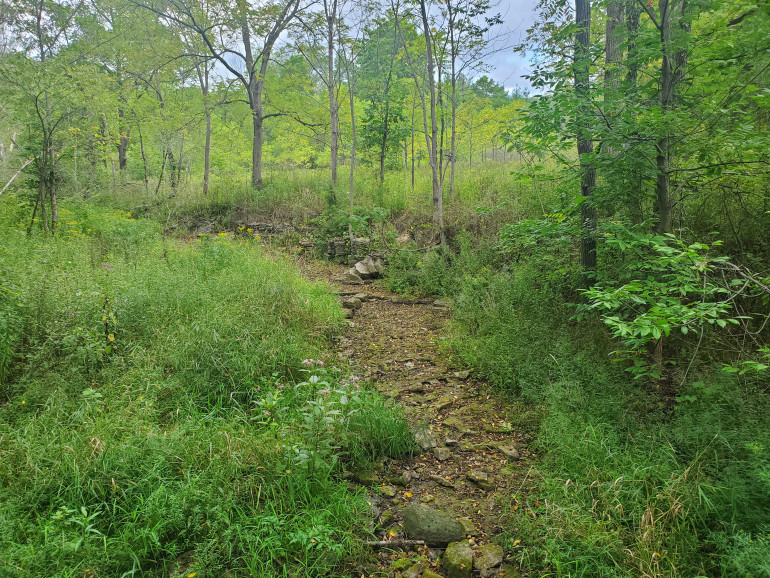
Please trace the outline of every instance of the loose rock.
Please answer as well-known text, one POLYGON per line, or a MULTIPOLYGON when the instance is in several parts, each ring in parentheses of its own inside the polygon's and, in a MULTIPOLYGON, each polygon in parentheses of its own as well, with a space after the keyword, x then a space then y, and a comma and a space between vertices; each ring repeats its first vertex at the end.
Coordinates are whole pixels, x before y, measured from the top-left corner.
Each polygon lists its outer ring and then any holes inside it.
POLYGON ((458 522, 463 526, 466 536, 470 536, 474 537, 479 535, 478 531, 473 521, 469 518, 459 518, 458 522))
POLYGON ((451 542, 456 542, 464 538, 464 530, 460 523, 441 512, 431 507, 423 505, 410 505, 403 511, 403 526, 405 533, 410 539, 423 540, 430 546, 443 546, 451 542))
POLYGON ((494 482, 487 473, 479 470, 473 470, 466 474, 466 478, 481 488, 485 490, 492 490, 496 487, 494 482))
POLYGON ((355 272, 355 269, 350 269, 343 275, 342 282, 346 284, 362 284, 363 282, 362 278, 355 272))
POLYGON ((520 455, 518 449, 511 445, 503 444, 499 444, 494 447, 509 458, 516 460, 520 459, 520 455))
POLYGON ((503 560, 503 549, 501 546, 494 544, 486 544, 478 548, 476 557, 473 561, 473 568, 484 576, 489 569, 499 566, 503 560))
POLYGON ((470 578, 472 572, 473 562, 472 558, 473 554, 470 544, 466 541, 450 543, 447 548, 442 563, 442 568, 447 578, 470 578))
POLYGON ((433 450, 434 455, 438 461, 446 461, 451 457, 452 453, 450 449, 445 447, 435 447, 433 450))
POLYGON ((341 303, 343 308, 348 309, 357 310, 362 307, 362 301, 354 296, 350 298, 344 299, 341 303))
POLYGON ((431 476, 430 474, 430 479, 434 481, 440 485, 446 487, 454 487, 454 484, 449 480, 443 477, 433 474, 431 476))
POLYGON ((437 446, 437 443, 435 439, 429 431, 425 429, 417 430, 414 435, 416 443, 424 450, 428 450, 437 446))

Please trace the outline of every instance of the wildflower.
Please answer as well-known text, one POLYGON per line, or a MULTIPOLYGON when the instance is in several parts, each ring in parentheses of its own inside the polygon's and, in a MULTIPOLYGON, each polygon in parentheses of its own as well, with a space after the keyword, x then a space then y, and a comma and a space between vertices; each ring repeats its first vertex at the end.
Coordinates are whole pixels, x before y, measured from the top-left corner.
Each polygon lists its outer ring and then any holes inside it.
POLYGON ((310 366, 314 364, 314 360, 312 359, 306 359, 302 361, 302 365, 305 366, 310 366))
POLYGON ((326 388, 321 390, 320 390, 317 392, 321 395, 325 396, 330 394, 330 389, 326 388))
POLYGON ((316 364, 320 367, 322 367, 324 366, 324 362, 321 360, 316 360, 316 364))

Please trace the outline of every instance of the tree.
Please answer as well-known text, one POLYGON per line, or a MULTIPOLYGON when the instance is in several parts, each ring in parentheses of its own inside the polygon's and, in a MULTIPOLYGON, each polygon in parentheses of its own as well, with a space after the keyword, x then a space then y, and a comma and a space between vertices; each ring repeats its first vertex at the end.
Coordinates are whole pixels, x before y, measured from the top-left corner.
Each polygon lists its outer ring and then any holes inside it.
POLYGON ((269 2, 257 8, 250 7, 245 0, 221 0, 215 4, 209 4, 204 12, 201 5, 185 0, 178 0, 157 4, 144 4, 139 0, 138 4, 152 11, 169 23, 173 22, 196 33, 207 50, 207 54, 239 81, 245 88, 252 117, 253 134, 252 147, 252 167, 251 184, 258 189, 262 188, 262 172, 264 136, 264 120, 280 113, 265 114, 263 103, 264 84, 272 52, 281 34, 287 29, 304 5, 302 0, 286 0, 269 2), (234 64, 233 59, 239 60, 241 67, 234 64))
POLYGON ((0 66, 0 76, 17 90, 29 108, 29 127, 32 134, 26 145, 31 151, 37 184, 37 196, 29 231, 39 208, 43 226, 46 231, 54 232, 58 223, 57 185, 59 178, 57 171, 61 156, 61 133, 67 128, 66 121, 81 110, 77 97, 83 83, 87 84, 87 78, 77 76, 80 71, 65 60, 57 61, 58 54, 77 38, 78 30, 74 23, 83 5, 30 0, 14 3, 11 21, 19 46, 23 52, 4 59, 0 66), (46 201, 50 207, 50 228, 46 208, 46 201))
POLYGON ((359 96, 366 101, 365 114, 362 120, 362 139, 367 149, 376 151, 379 169, 379 181, 382 186, 384 180, 385 162, 388 152, 400 150, 402 144, 408 133, 404 125, 406 120, 405 103, 407 96, 407 89, 402 80, 409 75, 403 61, 403 45, 391 14, 384 18, 375 20, 372 26, 366 28, 362 48, 357 60, 360 80, 359 96))
POLYGON ((592 164, 590 157, 594 150, 590 124, 590 86, 589 69, 590 55, 589 50, 591 15, 591 0, 575 0, 575 18, 576 30, 574 64, 574 79, 576 96, 579 102, 576 109, 577 149, 581 167, 580 187, 581 197, 581 264, 585 270, 593 270, 596 266, 596 243, 595 234, 597 223, 597 212, 593 202, 593 189, 596 183, 596 168, 592 164))
POLYGON ((423 68, 417 60, 414 45, 410 50, 410 44, 405 36, 403 22, 405 16, 401 12, 401 5, 394 0, 391 0, 391 7, 405 54, 405 58, 409 67, 421 105, 424 131, 432 180, 433 221, 438 231, 441 246, 446 246, 446 241, 443 218, 443 189, 438 154, 438 140, 436 70, 434 56, 434 44, 431 24, 428 15, 428 9, 425 0, 419 0, 418 5, 419 14, 416 18, 421 23, 425 59, 423 68))
POLYGON ((485 37, 491 27, 503 23, 500 15, 488 15, 491 5, 488 0, 442 0, 442 8, 447 46, 450 71, 451 130, 449 162, 450 168, 450 182, 449 193, 452 198, 455 194, 455 175, 456 157, 458 92, 458 81, 461 75, 471 73, 483 66, 483 59, 488 55, 489 39, 485 37))

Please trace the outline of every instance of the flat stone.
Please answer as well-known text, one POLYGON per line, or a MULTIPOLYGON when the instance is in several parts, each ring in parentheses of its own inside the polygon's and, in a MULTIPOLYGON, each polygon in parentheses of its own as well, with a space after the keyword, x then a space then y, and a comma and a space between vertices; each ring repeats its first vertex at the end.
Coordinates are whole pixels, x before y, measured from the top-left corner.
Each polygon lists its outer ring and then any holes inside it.
POLYGON ((468 432, 472 430, 469 428, 464 419, 457 416, 451 416, 442 421, 444 426, 448 427, 452 427, 462 432, 468 432))
POLYGON ((362 278, 358 274, 354 272, 356 270, 351 269, 343 275, 342 282, 346 284, 362 284, 363 282, 362 278))
POLYGON ((391 510, 385 510, 380 516, 379 523, 381 527, 386 528, 390 526, 395 520, 395 513, 391 510))
POLYGON ((445 443, 446 446, 455 446, 458 444, 458 440, 456 439, 450 438, 446 438, 444 443, 445 443))
POLYGON ((520 455, 518 449, 512 445, 500 443, 502 444, 496 444, 495 449, 496 449, 508 457, 512 459, 516 460, 520 459, 520 455))
POLYGON ((352 472, 354 480, 359 483, 367 486, 376 485, 379 481, 379 480, 375 472, 371 470, 358 470, 352 472))
POLYGON ((506 564, 502 566, 501 575, 502 578, 521 578, 522 574, 515 566, 506 564))
POLYGON ((464 536, 462 525, 451 517, 429 506, 419 504, 406 507, 403 512, 403 526, 405 533, 410 539, 423 540, 430 546, 443 546, 449 543, 461 540, 464 536))
POLYGON ((434 405, 435 411, 439 412, 451 406, 454 402, 454 400, 450 398, 442 396, 438 399, 434 405))
POLYGON ((426 559, 420 559, 411 566, 406 570, 402 574, 403 578, 420 578, 425 570, 430 566, 430 561, 426 559))
POLYGON ((473 561, 473 569, 483 574, 490 569, 498 566, 502 563, 504 554, 503 549, 501 546, 494 544, 486 544, 481 546, 477 549, 476 556, 473 561))
POLYGON ((470 370, 462 370, 464 371, 453 372, 454 377, 459 379, 464 380, 468 379, 470 375, 470 370))
POLYGON ((447 578, 470 578, 472 572, 473 562, 473 554, 470 544, 466 541, 457 541, 449 544, 445 552, 442 562, 442 569, 447 578))
POLYGON ((471 536, 473 537, 478 536, 479 533, 473 521, 469 518, 458 518, 458 522, 463 526, 466 536, 471 536))
POLYGON ((446 461, 451 457, 452 453, 450 449, 445 447, 436 447, 432 450, 434 455, 438 461, 446 461))
POLYGON ((490 478, 489 474, 483 471, 477 470, 472 470, 466 474, 467 479, 475 484, 481 488, 485 490, 491 490, 495 489, 495 485, 494 480, 490 478))
POLYGON ((355 297, 351 297, 346 299, 343 299, 341 303, 343 308, 348 309, 357 310, 362 307, 362 301, 355 297))
POLYGON ((369 299, 367 294, 365 293, 356 293, 353 297, 360 300, 361 302, 365 302, 369 299))
POLYGON ((437 446, 437 442, 433 436, 428 430, 423 428, 423 429, 418 430, 414 433, 414 437, 416 442, 423 450, 427 450, 433 448, 437 446))
POLYGON ((429 477, 438 484, 444 487, 454 487, 454 484, 449 480, 445 478, 438 475, 432 474, 429 477))
POLYGON ((395 497, 396 491, 394 487, 389 485, 384 485, 377 488, 380 494, 390 498, 395 497))
POLYGON ((422 578, 443 578, 442 576, 436 573, 429 569, 427 569, 422 573, 422 578))
POLYGON ((435 307, 442 308, 448 308, 452 305, 451 304, 448 300, 440 299, 436 299, 433 303, 434 308, 435 307))

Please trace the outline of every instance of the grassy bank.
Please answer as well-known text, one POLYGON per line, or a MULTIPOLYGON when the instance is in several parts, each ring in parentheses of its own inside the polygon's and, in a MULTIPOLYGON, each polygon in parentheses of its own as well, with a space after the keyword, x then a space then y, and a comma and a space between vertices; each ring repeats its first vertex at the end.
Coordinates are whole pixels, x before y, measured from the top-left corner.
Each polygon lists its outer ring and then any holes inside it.
POLYGON ((85 203, 64 205, 57 238, 27 237, 22 223, 29 213, 15 198, 5 197, 0 207, 0 576, 108 576, 230 571, 239 576, 318 575, 336 572, 355 555, 369 511, 364 499, 339 481, 341 470, 410 451, 411 438, 398 411, 348 377, 346 370, 318 362, 342 318, 340 308, 326 289, 301 279, 289 261, 262 253, 253 240, 223 236, 182 243, 162 238, 160 225, 85 203))
MULTIPOLYGON (((504 540, 521 564, 550 576, 723 576, 770 577, 770 409, 766 371, 724 372, 725 342, 717 326, 706 325, 702 334, 677 338, 675 355, 667 375, 673 394, 660 390, 657 380, 627 372, 633 365, 612 353, 621 348, 596 314, 577 322, 575 304, 586 301, 579 291, 584 285, 576 253, 569 238, 543 236, 534 244, 523 238, 513 253, 494 239, 470 239, 452 253, 405 253, 394 258, 388 283, 394 290, 447 297, 454 302, 454 333, 451 354, 512 396, 511 422, 523 428, 539 427, 537 450, 541 457, 528 483, 534 488, 520 508, 504 540)), ((624 260, 601 263, 600 275, 622 279, 624 260)))

